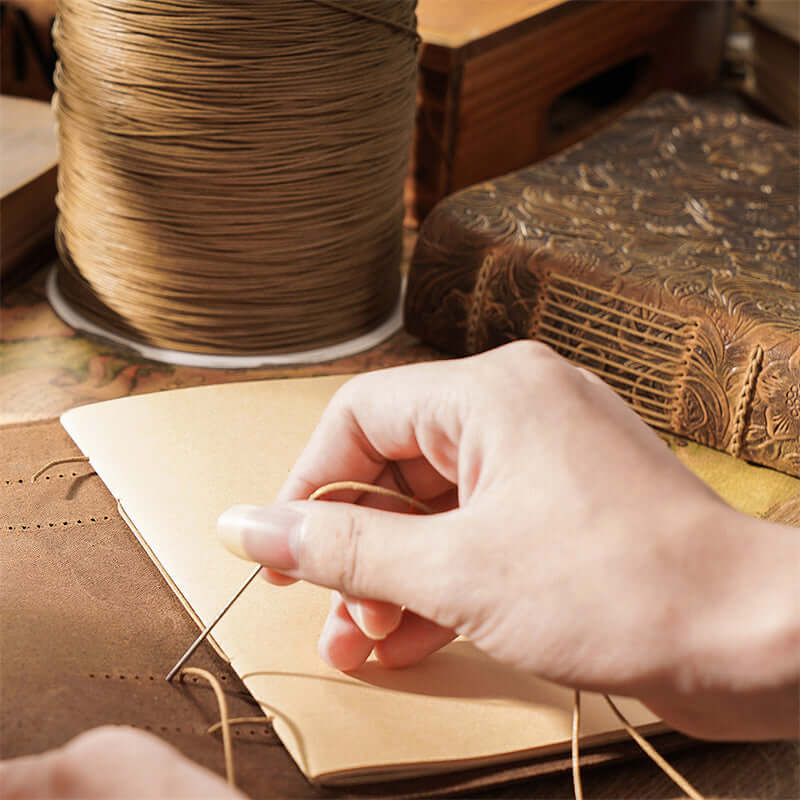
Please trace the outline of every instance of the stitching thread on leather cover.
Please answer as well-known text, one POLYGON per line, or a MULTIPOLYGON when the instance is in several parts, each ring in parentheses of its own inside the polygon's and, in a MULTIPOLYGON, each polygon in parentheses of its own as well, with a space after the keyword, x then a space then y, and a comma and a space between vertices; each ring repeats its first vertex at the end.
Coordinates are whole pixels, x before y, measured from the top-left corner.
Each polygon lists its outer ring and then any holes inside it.
MULTIPOLYGON (((78 473, 73 471, 69 474, 60 473, 56 475, 49 476, 45 476, 45 480, 70 478, 79 477, 78 473)), ((15 479, 5 479, 2 483, 6 486, 12 486, 22 484, 23 486, 26 482, 24 478, 17 478, 15 479)), ((95 474, 93 473, 85 473, 88 474, 95 474)))
MULTIPOLYGON (((261 716, 237 717, 228 719, 228 726, 239 726, 249 723, 251 728, 231 727, 231 735, 237 738, 261 737, 257 741, 277 744, 278 740, 272 728, 272 716, 262 714, 261 716)), ((217 732, 223 725, 219 722, 211 724, 196 725, 186 724, 181 726, 157 724, 132 725, 140 729, 156 733, 185 733, 205 736, 217 732)), ((113 682, 118 681, 128 681, 145 687, 157 680, 157 676, 151 673, 101 672, 87 672, 86 677, 90 679, 113 682)), ((232 690, 225 690, 220 683, 220 688, 226 695, 249 699, 249 694, 232 690)), ((200 684, 200 676, 190 674, 183 677, 182 683, 200 684)), ((227 675, 221 675, 216 678, 223 683, 227 682, 227 675)), ((159 687, 162 678, 158 675, 159 687)), ((22 727, 22 720, 18 725, 22 727)))
POLYGON ((486 291, 489 279, 493 273, 495 261, 493 253, 489 252, 484 258, 478 273, 472 295, 472 300, 467 317, 466 346, 468 354, 477 352, 477 343, 478 325, 483 316, 486 291))
POLYGON ((758 376, 763 359, 763 348, 757 344, 752 352, 732 423, 732 433, 728 451, 731 455, 738 456, 741 450, 746 417, 748 412, 755 388, 756 380, 758 376))
POLYGON ((607 383, 650 425, 660 428, 669 428, 686 372, 697 322, 645 304, 558 273, 552 273, 544 291, 537 317, 536 337, 573 363, 588 369, 607 383))
POLYGON ((89 463, 89 458, 85 456, 69 456, 52 460, 41 467, 31 478, 31 483, 36 482, 37 479, 51 468, 60 465, 70 463, 89 463))

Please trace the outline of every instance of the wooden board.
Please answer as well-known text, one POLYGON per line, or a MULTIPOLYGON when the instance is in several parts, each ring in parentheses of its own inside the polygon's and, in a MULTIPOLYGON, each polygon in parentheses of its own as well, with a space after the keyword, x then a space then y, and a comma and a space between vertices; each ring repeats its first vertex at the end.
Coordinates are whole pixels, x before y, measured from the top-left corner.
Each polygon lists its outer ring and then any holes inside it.
POLYGON ((784 123, 793 127, 800 127, 800 4, 795 0, 763 0, 753 8, 746 7, 742 9, 745 20, 753 37, 752 44, 751 78, 746 89, 753 100, 784 123))
POLYGON ((49 103, 2 95, 0 99, 0 273, 4 277, 22 265, 31 270, 53 252, 53 234, 56 215, 57 141, 53 114, 49 103))
POLYGON ((488 2, 484 0, 420 0, 417 13, 419 31, 424 43, 450 48, 459 48, 514 25, 564 3, 567 0, 503 0, 499 2, 488 2))

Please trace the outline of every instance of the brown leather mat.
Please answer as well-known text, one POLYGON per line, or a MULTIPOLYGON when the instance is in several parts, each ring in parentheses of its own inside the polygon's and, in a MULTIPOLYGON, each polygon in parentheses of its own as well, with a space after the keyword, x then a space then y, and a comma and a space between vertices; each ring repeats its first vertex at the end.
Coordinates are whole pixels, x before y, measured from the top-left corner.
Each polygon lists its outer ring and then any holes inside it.
MULTIPOLYGON (((68 464, 52 468, 32 484, 30 475, 51 459, 80 453, 56 420, 0 428, 2 471, 0 475, 0 677, 0 756, 10 758, 59 746, 83 730, 103 724, 125 724, 152 731, 196 761, 223 775, 222 741, 206 730, 219 716, 212 690, 202 681, 170 686, 162 677, 196 635, 196 627, 120 517, 113 498, 88 464, 68 464)), ((234 727, 234 752, 238 787, 254 798, 422 796, 456 792, 504 797, 569 797, 571 792, 568 758, 543 759, 498 769, 473 770, 451 775, 333 792, 312 786, 302 776, 267 723, 234 727)), ((800 778, 796 748, 789 744, 704 746, 674 755, 674 762, 703 792, 721 797, 797 797, 800 778)), ((640 759, 627 765, 584 771, 586 797, 675 797, 679 792, 651 764, 640 759)), ((203 645, 191 661, 217 675, 226 688, 231 716, 251 716, 259 711, 235 675, 210 646, 203 645)), ((628 743, 584 754, 585 766, 636 756, 636 746, 628 743)), ((688 743, 681 736, 659 742, 662 751, 688 743)))

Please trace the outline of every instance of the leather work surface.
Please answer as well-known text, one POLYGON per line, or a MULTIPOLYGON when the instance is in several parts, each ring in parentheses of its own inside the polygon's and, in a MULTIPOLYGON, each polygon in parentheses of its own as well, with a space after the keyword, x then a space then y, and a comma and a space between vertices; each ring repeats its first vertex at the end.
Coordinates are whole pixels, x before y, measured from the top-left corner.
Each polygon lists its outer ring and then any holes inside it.
MULTIPOLYGON (((125 724, 152 731, 197 762, 223 775, 224 765, 220 734, 209 735, 206 729, 220 718, 212 690, 203 682, 168 685, 162 677, 197 634, 196 627, 117 512, 116 502, 87 463, 56 465, 32 484, 30 476, 51 459, 81 454, 58 423, 54 421, 0 427, 0 451, 4 456, 0 485, 4 500, 0 509, 0 687, 2 691, 0 722, 0 755, 5 759, 39 752, 61 745, 82 731, 102 724, 125 724)), ((525 797, 570 796, 569 759, 561 757, 506 767, 334 792, 313 786, 301 775, 266 722, 233 727, 237 785, 252 797, 312 797, 429 796, 443 792, 468 792, 470 796, 525 797)), ((672 755, 671 759, 702 791, 720 796, 793 797, 798 785, 797 750, 791 743, 758 745, 708 745, 672 755)), ((621 766, 587 770, 583 776, 588 797, 674 797, 679 791, 648 762, 639 760, 621 766)), ((223 682, 232 716, 253 716, 259 710, 223 659, 207 644, 194 654, 191 664, 211 671, 223 682)), ((626 743, 583 755, 582 763, 587 766, 636 755, 636 746, 626 743)), ((675 736, 656 743, 664 753, 687 740, 675 736)))

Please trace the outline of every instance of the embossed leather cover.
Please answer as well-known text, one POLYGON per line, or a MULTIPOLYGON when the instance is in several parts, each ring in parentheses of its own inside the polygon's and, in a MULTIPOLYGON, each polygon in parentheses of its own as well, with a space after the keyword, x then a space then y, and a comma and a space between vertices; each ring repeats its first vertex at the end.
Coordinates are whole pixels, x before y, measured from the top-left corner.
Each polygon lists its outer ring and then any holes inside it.
POLYGON ((796 133, 772 124, 670 93, 660 94, 596 136, 540 164, 461 191, 440 203, 423 224, 411 266, 405 312, 406 328, 426 341, 453 354, 475 353, 517 338, 537 338, 608 381, 650 425, 800 477, 800 266, 798 262, 798 153, 796 133))

